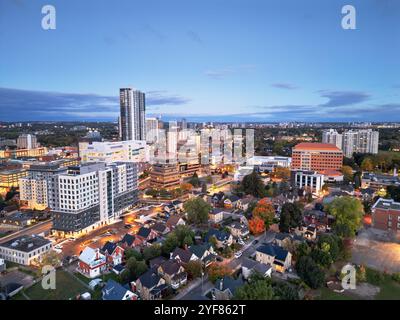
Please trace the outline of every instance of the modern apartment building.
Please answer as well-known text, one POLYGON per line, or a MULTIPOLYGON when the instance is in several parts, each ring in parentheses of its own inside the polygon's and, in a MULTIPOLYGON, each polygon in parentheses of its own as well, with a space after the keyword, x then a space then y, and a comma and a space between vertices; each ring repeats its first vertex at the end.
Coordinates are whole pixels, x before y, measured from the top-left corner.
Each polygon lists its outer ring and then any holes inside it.
POLYGON ((17 145, 18 149, 28 149, 28 150, 37 148, 40 145, 38 145, 36 136, 29 134, 23 134, 19 136, 17 140, 17 145))
POLYGON ((100 226, 113 222, 127 209, 137 203, 138 195, 137 164, 126 162, 111 163, 113 164, 99 163, 86 163, 79 166, 69 167, 67 172, 53 176, 50 182, 51 183, 48 199, 53 217, 53 229, 55 233, 61 236, 79 236, 88 232, 100 226))
POLYGON ((334 145, 330 144, 318 143, 300 143, 295 146, 292 151, 292 163, 291 165, 292 169, 311 170, 319 172, 327 170, 339 170, 342 168, 343 160, 343 152, 339 148, 334 145))
POLYGON ((353 153, 367 153, 376 154, 378 153, 379 137, 379 132, 371 129, 356 130, 352 130, 344 131, 341 135, 334 129, 323 131, 322 136, 322 142, 331 144, 335 145, 343 151, 345 156, 349 158, 353 156, 353 153))
POLYGON ((119 126, 121 131, 120 136, 123 141, 130 140, 145 140, 146 131, 145 118, 145 94, 138 90, 134 90, 131 88, 120 88, 120 111, 119 126))
POLYGON ((343 133, 343 144, 342 149, 346 157, 352 157, 354 153, 367 153, 376 154, 378 153, 379 137, 379 131, 374 131, 370 129, 364 130, 350 130, 343 133))
POLYGON ((146 141, 149 143, 154 143, 158 141, 159 137, 159 122, 157 118, 146 118, 146 141))
POLYGON ((342 149, 342 134, 339 134, 336 130, 332 129, 327 130, 323 131, 322 136, 322 143, 331 144, 335 145, 336 146, 340 149, 342 149))
POLYGON ((372 225, 374 228, 386 231, 391 231, 396 233, 400 231, 400 203, 395 201, 391 199, 385 199, 381 198, 373 205, 372 210, 372 225))

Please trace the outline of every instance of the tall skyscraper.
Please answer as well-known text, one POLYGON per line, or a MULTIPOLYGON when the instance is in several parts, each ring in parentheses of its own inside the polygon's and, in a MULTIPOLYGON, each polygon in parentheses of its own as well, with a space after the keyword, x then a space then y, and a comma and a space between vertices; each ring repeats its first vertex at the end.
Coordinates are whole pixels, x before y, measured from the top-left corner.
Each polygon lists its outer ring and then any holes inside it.
POLYGON ((120 136, 123 141, 132 140, 145 140, 146 136, 145 129, 146 131, 145 122, 145 94, 138 90, 134 90, 131 88, 121 88, 120 91, 120 136))
POLYGON ((146 141, 150 143, 155 143, 159 138, 159 122, 157 118, 146 118, 146 141))
POLYGON ((17 145, 18 149, 34 149, 38 147, 37 139, 36 136, 29 134, 23 134, 19 136, 17 140, 17 145))
POLYGON ((378 131, 374 131, 370 129, 365 130, 350 130, 343 133, 343 145, 342 149, 346 157, 352 157, 353 153, 367 153, 376 154, 378 153, 379 133, 378 131))
POLYGON ((323 131, 322 136, 322 143, 326 143, 335 145, 336 146, 340 149, 342 149, 342 134, 339 134, 336 130, 332 129, 327 130, 323 131))

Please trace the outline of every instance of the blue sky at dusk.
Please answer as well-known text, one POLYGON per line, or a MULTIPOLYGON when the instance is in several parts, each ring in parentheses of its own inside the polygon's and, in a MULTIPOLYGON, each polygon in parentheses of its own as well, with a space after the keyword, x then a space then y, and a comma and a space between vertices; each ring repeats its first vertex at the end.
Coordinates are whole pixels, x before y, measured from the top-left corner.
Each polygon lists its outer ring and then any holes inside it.
POLYGON ((69 120, 116 120, 119 113, 118 88, 130 86, 146 92, 148 114, 162 115, 165 120, 184 117, 191 121, 400 121, 400 1, 396 0, 124 0, 0 0, 0 121, 69 120), (47 4, 54 5, 57 11, 57 29, 45 31, 41 27, 41 7, 47 4), (356 7, 357 13, 357 30, 343 30, 341 26, 341 8, 348 3, 356 7))

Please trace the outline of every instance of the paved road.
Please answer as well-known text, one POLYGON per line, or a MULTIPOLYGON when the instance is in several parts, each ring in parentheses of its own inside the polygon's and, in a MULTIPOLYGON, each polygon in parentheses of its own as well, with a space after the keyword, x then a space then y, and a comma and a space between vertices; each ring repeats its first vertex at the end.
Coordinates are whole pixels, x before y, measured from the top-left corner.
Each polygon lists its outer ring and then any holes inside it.
POLYGON ((50 231, 50 230, 52 226, 52 222, 50 219, 49 221, 45 221, 37 224, 33 226, 26 228, 11 234, 4 237, 0 238, 0 242, 4 242, 15 238, 24 235, 40 234, 41 233, 50 231))

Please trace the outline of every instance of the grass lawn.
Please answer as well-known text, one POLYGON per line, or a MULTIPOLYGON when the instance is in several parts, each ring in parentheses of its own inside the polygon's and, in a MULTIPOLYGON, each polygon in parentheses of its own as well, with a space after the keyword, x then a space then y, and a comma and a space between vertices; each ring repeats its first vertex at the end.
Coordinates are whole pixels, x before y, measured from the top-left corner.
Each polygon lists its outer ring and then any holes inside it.
POLYGON ((89 290, 69 274, 65 271, 61 270, 57 270, 56 275, 56 290, 44 290, 41 285, 41 282, 39 282, 24 291, 25 294, 32 300, 69 300, 70 298, 74 299, 77 295, 88 291, 89 290))
POLYGON ((376 295, 375 299, 378 300, 400 300, 400 284, 396 282, 388 277, 384 281, 381 286, 380 284, 381 291, 376 295))
POLYGON ((342 293, 337 293, 325 287, 320 290, 321 291, 320 300, 353 300, 355 299, 351 297, 342 293))

